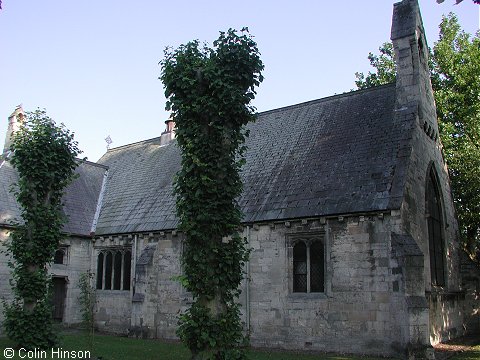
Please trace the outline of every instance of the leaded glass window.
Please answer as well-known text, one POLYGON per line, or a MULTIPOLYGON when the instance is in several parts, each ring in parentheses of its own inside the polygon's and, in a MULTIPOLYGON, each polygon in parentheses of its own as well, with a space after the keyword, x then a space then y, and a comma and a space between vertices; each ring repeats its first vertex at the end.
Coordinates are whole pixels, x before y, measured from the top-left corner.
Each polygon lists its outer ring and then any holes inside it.
POLYGON ((122 249, 107 249, 99 250, 97 261, 96 288, 100 290, 130 290, 131 276, 131 266, 132 256, 131 249, 120 248, 122 249))
POLYGON ((325 267, 324 244, 323 242, 318 240, 314 241, 310 239, 303 240, 298 240, 293 247, 293 292, 298 293, 320 293, 325 291, 325 279, 324 272, 325 267))
POLYGON ((304 242, 298 242, 293 249, 293 267, 294 271, 293 280, 293 292, 307 292, 307 248, 304 242))
POLYGON ((437 185, 435 174, 432 169, 429 175, 426 191, 426 204, 429 245, 431 279, 432 285, 441 286, 445 286, 445 255, 443 233, 443 229, 441 201, 439 189, 437 185))

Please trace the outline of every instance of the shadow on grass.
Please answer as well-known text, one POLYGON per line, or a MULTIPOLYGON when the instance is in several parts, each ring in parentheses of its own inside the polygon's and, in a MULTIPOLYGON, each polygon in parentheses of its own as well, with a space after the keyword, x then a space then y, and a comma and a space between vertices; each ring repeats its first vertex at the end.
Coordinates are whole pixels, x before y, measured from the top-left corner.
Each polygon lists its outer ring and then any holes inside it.
MULTIPOLYGON (((91 359, 114 360, 148 360, 152 359, 171 360, 190 360, 190 353, 182 344, 174 342, 165 342, 157 340, 144 340, 106 335, 96 335, 94 342, 94 351, 91 359)), ((260 350, 248 350, 248 358, 254 360, 334 360, 375 359, 370 357, 358 357, 329 354, 315 354, 260 350)), ((441 358, 448 358, 456 360, 480 360, 480 337, 464 339, 460 341, 436 346, 436 351, 441 354, 441 358)), ((75 351, 84 355, 88 348, 88 337, 82 333, 69 333, 62 336, 60 347, 62 351, 71 352, 75 351)), ((5 338, 0 338, 0 359, 5 358, 3 353, 4 349, 13 347, 13 343, 5 338)), ((58 359, 58 356, 51 357, 51 352, 47 351, 45 356, 40 359, 58 359)), ((22 359, 16 350, 14 359, 22 359)))
POLYGON ((438 344, 434 346, 437 360, 447 359, 462 360, 480 360, 480 334, 469 336, 453 340, 443 344, 438 344))

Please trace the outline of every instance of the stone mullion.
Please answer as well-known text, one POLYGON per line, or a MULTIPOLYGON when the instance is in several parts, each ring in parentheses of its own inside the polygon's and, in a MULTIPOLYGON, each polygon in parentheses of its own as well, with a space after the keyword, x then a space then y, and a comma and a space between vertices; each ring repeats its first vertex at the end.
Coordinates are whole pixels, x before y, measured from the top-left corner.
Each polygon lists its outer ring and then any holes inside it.
POLYGON ((307 293, 310 293, 311 284, 310 277, 310 242, 306 242, 306 248, 307 272, 307 293))
POLYGON ((103 254, 103 261, 102 278, 102 290, 106 289, 105 288, 106 280, 106 252, 99 252, 103 254))
POLYGON ((112 253, 112 277, 110 280, 112 281, 112 285, 110 285, 110 290, 115 290, 115 277, 116 279, 115 272, 115 263, 117 256, 117 252, 115 251, 113 252, 112 253))
POLYGON ((121 263, 120 274, 121 272, 120 279, 120 290, 124 290, 124 269, 125 257, 125 253, 123 250, 121 253, 121 263))

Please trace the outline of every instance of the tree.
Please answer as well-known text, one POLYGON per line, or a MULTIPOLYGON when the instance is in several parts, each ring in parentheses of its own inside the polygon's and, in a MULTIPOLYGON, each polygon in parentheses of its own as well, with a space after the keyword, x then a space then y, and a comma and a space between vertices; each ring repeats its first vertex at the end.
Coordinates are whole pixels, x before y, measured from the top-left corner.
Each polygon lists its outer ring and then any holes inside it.
MULTIPOLYGON (((431 53, 429 65, 430 65, 432 86, 436 103, 439 127, 445 158, 449 167, 449 172, 454 200, 459 220, 462 239, 465 249, 473 256, 480 260, 480 72, 480 33, 473 37, 461 30, 457 17, 451 13, 442 19, 440 26, 440 36, 431 53)), ((386 43, 380 49, 380 56, 368 55, 371 64, 377 71, 366 76, 362 73, 356 73, 356 86, 361 89, 390 82, 395 79, 393 52, 387 50, 392 48, 392 44, 386 43)))
POLYGON ((461 227, 462 237, 467 250, 472 253, 480 251, 480 33, 471 40, 470 35, 461 30, 458 20, 453 14, 443 18, 440 27, 440 37, 433 50, 432 88, 434 88, 442 142, 444 146, 445 157, 449 167, 455 203, 461 227))
POLYGON ((92 353, 94 344, 95 322, 95 306, 97 302, 96 297, 96 291, 95 287, 91 285, 92 281, 94 278, 94 274, 88 270, 87 272, 81 273, 79 278, 78 285, 80 290, 80 294, 77 299, 80 306, 80 312, 82 316, 82 323, 87 333, 88 346, 88 350, 92 353))
POLYGON ((182 152, 182 167, 176 177, 177 213, 180 221, 179 228, 185 235, 185 247, 182 255, 183 285, 192 293, 194 301, 190 308, 180 317, 178 333, 183 342, 188 346, 194 358, 238 359, 245 357, 240 348, 243 342, 242 327, 239 316, 239 306, 236 302, 243 274, 242 270, 249 253, 244 239, 239 234, 242 214, 236 200, 241 193, 242 187, 239 171, 243 163, 244 141, 248 134, 244 127, 249 122, 254 120, 254 107, 249 104, 256 94, 255 89, 263 79, 261 73, 263 67, 256 44, 245 28, 240 34, 230 28, 226 33, 222 32, 211 48, 201 47, 198 41, 189 42, 175 50, 167 49, 163 60, 161 78, 165 87, 165 94, 168 100, 166 108, 172 112, 176 125, 176 137, 182 152))
POLYGON ((32 113, 27 113, 25 121, 21 123, 19 131, 14 134, 11 147, 12 155, 10 161, 18 174, 18 181, 13 190, 21 210, 22 222, 17 223, 11 234, 11 238, 7 246, 7 252, 14 259, 9 264, 12 269, 12 286, 14 297, 13 303, 4 303, 5 327, 7 335, 19 346, 29 349, 47 349, 55 345, 57 337, 53 329, 52 311, 50 295, 51 280, 47 271, 47 265, 53 261, 55 252, 63 235, 61 231, 66 219, 62 212, 62 197, 64 189, 74 179, 74 171, 78 164, 76 157, 80 152, 72 134, 62 125, 58 126, 47 116, 45 111, 38 110, 32 113))
POLYGON ((374 55, 371 51, 368 56, 370 64, 377 72, 369 72, 367 76, 360 72, 356 72, 355 75, 357 79, 355 83, 358 89, 364 89, 384 84, 387 84, 395 81, 396 76, 393 44, 390 42, 385 42, 379 49, 380 55, 374 55))
MULTIPOLYGON (((460 3, 464 0, 454 0, 456 1, 455 5, 461 4, 460 3)), ((480 5, 480 0, 473 0, 474 3, 480 5)), ((444 0, 437 0, 437 4, 438 2, 439 4, 444 2, 444 0)))

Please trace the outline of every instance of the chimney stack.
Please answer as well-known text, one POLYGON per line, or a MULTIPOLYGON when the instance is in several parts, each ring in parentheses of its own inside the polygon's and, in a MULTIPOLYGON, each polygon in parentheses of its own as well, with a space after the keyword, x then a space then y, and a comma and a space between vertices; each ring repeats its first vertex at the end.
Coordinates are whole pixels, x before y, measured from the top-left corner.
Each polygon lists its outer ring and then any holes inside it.
POLYGON ((161 134, 160 141, 160 145, 166 145, 172 141, 175 137, 175 123, 172 117, 171 117, 166 121, 165 122, 166 126, 166 130, 161 134))
POLYGON ((22 107, 22 105, 18 105, 15 110, 8 118, 8 127, 6 135, 4 149, 2 154, 6 154, 10 149, 10 145, 11 146, 14 133, 17 132, 21 124, 24 120, 24 111, 22 107))

